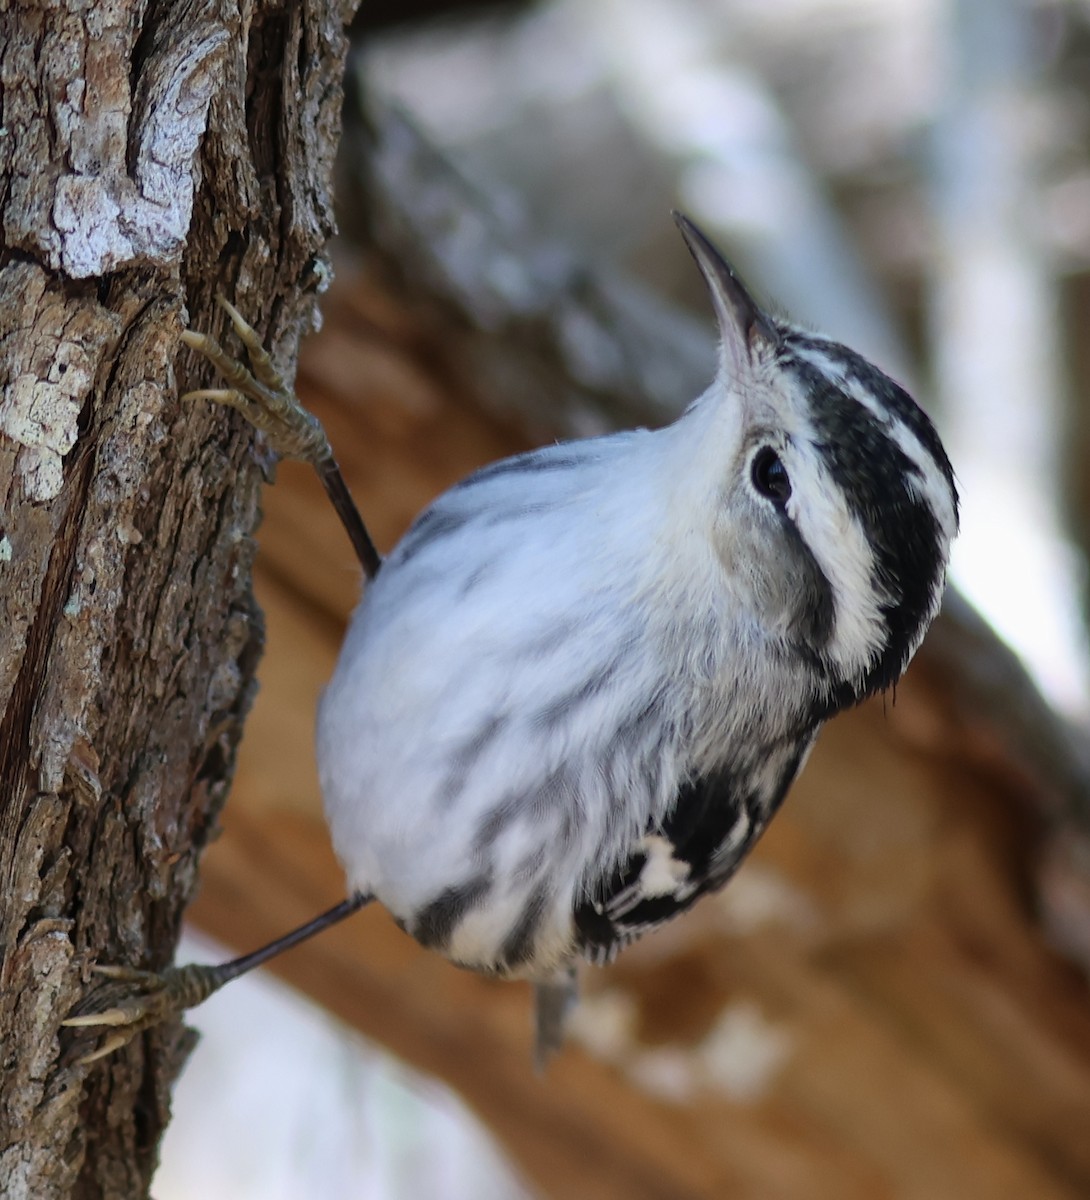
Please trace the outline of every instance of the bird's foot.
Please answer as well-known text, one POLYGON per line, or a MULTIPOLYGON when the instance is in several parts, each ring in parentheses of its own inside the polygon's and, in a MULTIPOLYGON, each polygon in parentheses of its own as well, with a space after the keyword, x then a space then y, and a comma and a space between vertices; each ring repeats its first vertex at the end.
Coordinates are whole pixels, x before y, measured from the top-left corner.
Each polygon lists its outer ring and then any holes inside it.
POLYGON ((371 902, 372 896, 355 892, 350 897, 282 936, 246 954, 218 964, 187 964, 156 972, 121 966, 95 966, 92 970, 105 981, 87 993, 70 1016, 60 1023, 64 1026, 80 1028, 104 1028, 113 1031, 96 1050, 82 1057, 78 1062, 85 1064, 106 1056, 127 1043, 140 1032, 180 1015, 201 1003, 225 985, 354 913, 371 902))
POLYGON ((332 452, 324 430, 318 420, 300 404, 291 387, 286 385, 274 366, 257 333, 231 304, 221 296, 216 300, 228 315, 245 350, 251 368, 231 356, 209 335, 186 329, 181 335, 185 344, 205 357, 215 366, 229 386, 222 389, 201 389, 184 394, 182 400, 205 400, 233 407, 242 413, 250 423, 265 434, 274 450, 283 456, 302 460, 320 467, 332 459, 332 452))
POLYGON ((99 1046, 79 1059, 81 1066, 103 1058, 124 1046, 138 1034, 163 1022, 179 1016, 208 997, 225 981, 218 967, 191 964, 156 972, 117 966, 94 966, 93 971, 105 981, 89 991, 71 1015, 60 1023, 67 1027, 103 1029, 110 1031, 99 1046))

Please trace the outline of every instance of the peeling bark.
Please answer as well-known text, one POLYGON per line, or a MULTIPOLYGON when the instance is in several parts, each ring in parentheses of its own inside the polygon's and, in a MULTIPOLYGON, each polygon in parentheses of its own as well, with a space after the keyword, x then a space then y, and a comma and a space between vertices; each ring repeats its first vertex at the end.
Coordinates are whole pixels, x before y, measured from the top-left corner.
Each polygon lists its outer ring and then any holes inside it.
POLYGON ((324 248, 332 227, 329 174, 338 127, 346 10, 336 4, 124 3, 104 6, 73 0, 61 7, 17 6, 0 10, 0 781, 0 1192, 7 1197, 129 1197, 146 1194, 169 1109, 169 1088, 189 1045, 180 1028, 151 1032, 115 1057, 87 1069, 75 1062, 86 1043, 58 1026, 86 986, 95 959, 159 967, 170 961, 183 910, 193 893, 201 852, 216 830, 262 640, 262 622, 249 590, 263 463, 240 419, 179 404, 178 393, 208 381, 177 340, 184 323, 218 329, 211 296, 223 290, 265 331, 275 358, 290 363, 301 331, 314 323, 314 289, 325 277, 324 248))

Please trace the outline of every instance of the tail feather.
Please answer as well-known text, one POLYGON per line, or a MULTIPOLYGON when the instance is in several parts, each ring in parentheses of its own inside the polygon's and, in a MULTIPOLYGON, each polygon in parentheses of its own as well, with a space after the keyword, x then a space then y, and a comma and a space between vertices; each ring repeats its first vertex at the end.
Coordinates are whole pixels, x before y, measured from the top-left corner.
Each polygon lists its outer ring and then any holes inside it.
POLYGON ((550 1058, 562 1048, 567 1015, 578 1000, 578 986, 576 966, 572 964, 558 970, 552 980, 535 984, 535 1067, 540 1072, 544 1070, 550 1058))

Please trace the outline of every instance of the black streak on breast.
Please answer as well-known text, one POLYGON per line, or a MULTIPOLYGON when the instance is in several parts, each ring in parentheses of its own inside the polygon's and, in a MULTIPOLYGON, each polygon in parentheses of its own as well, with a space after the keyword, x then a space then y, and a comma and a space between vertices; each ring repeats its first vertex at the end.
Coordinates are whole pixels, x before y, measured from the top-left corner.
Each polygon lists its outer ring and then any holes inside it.
POLYGON ((413 936, 425 947, 441 949, 447 945, 457 924, 488 892, 492 885, 491 875, 481 875, 465 883, 445 890, 418 913, 413 923, 413 936))

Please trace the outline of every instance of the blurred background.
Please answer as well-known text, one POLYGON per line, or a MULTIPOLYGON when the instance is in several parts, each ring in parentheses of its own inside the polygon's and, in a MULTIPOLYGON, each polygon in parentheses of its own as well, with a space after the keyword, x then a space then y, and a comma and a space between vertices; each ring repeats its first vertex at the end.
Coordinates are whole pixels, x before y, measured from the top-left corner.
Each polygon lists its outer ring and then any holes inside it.
MULTIPOLYGON (((1021 796, 1015 817, 997 817, 998 801, 965 802, 1006 870, 1014 932, 996 930, 997 945, 1020 946, 1043 925, 1067 950, 1044 982, 1046 939, 1016 953, 1020 983, 966 999, 960 1020, 992 1012, 995 1042, 965 1049, 954 1023, 899 1011, 882 1035, 929 1062, 949 1090, 920 1086, 920 1111, 961 1113, 934 1127, 905 1118, 907 1145, 867 1154, 865 1122, 845 1113, 844 1144, 814 1132, 790 1072, 810 1034, 787 1013, 789 985, 766 963, 760 987, 725 986, 734 998, 681 1049, 663 1037, 632 1049, 633 1002, 621 985, 592 993, 575 1039, 587 1054, 676 1114, 711 1089, 733 1115, 760 1110, 761 1163, 734 1183, 712 1171, 667 1195, 1066 1196, 1090 1195, 1090 1161, 1071 1141, 1090 1119, 1090 1003, 1076 957, 1087 948, 1080 838, 1086 821, 1084 727, 1090 716, 1086 625, 1090 434, 1090 2, 1070 0, 549 0, 469 5, 393 0, 361 6, 350 90, 350 127, 364 104, 440 153, 491 215, 474 237, 511 237, 516 257, 493 277, 497 337, 526 287, 578 293, 581 273, 601 274, 621 311, 656 293, 641 316, 690 363, 661 385, 646 372, 645 421, 680 409, 712 372, 711 320, 697 275, 668 215, 680 207, 712 235, 769 305, 854 346, 910 387, 939 423, 963 489, 963 530, 953 560, 956 586, 1018 656, 1046 703, 1004 659, 989 678, 1035 710, 1017 763, 999 759, 1011 744, 994 722, 985 758, 1021 796), (1072 1039, 1067 1045, 1031 1039, 1007 1075, 988 1054, 1019 1041, 1017 1012, 1072 1039), (1019 1078, 1052 1089, 1034 1114, 995 1096, 1019 1078), (799 1129, 823 1151, 829 1188, 810 1177, 805 1153, 787 1170, 799 1129), (942 1137, 958 1167, 897 1165, 932 1150, 942 1137), (1066 763, 1063 784, 1034 773, 1034 755, 1066 763), (775 1001, 751 999, 773 977, 775 1001)), ((456 1094, 381 1053, 281 985, 260 978, 239 983, 192 1016, 204 1039, 182 1079, 156 1185, 159 1200, 263 1197, 518 1197, 545 1193, 543 1172, 512 1166, 456 1094)), ((910 913, 944 907, 934 846, 951 844, 948 810, 938 801, 924 813, 894 798, 875 818, 892 844, 852 859, 870 882, 845 901, 787 833, 728 889, 717 920, 740 958, 739 938, 770 927, 770 946, 791 938, 811 970, 838 971, 837 947, 864 945, 848 991, 864 1008, 901 977, 871 967, 891 929, 911 943, 910 913), (879 889, 898 871, 912 878, 892 901, 879 889)), ((363 424, 397 430, 423 463, 473 464, 452 425, 416 437, 431 394, 390 364, 355 375, 347 331, 334 315, 324 343, 306 347, 301 376, 332 392, 348 377, 371 382, 363 424)), ((277 510, 276 488, 269 498, 267 694, 280 676, 297 709, 312 706, 321 671, 276 664, 279 638, 298 647, 308 636, 290 623, 324 602, 323 584, 289 585, 275 546, 299 540, 308 520, 277 510)), ((331 298, 389 341, 428 338, 375 298, 371 252, 388 227, 351 196, 360 165, 346 162, 338 287, 363 277, 364 299, 331 298)), ((376 460, 363 467, 364 514, 374 513, 386 546, 428 496, 376 460)), ((896 734, 944 763, 966 750, 927 694, 908 695, 896 734)), ((240 791, 314 796, 310 759, 294 774, 244 746, 240 791)), ((553 427, 515 404, 497 415, 496 451, 509 452, 553 427)), ((569 321, 561 340, 591 392, 602 363, 594 329, 569 321)), ((354 579, 342 554, 330 571, 331 608, 350 606, 354 579)), ((258 746, 287 738, 265 697, 253 717, 258 746)), ((595 432, 611 421, 597 409, 574 406, 563 432, 595 432)), ((647 951, 633 971, 691 952, 692 941, 647 951)), ((417 229, 432 195, 425 180, 403 203, 417 229)), ((858 812, 915 780, 881 779, 858 812)), ((407 142, 390 136, 375 161, 388 165, 407 142)), ((216 958, 230 953, 194 942, 181 957, 216 958)), ((701 985, 673 963, 674 987, 701 985)), ((863 1040, 874 1064, 886 1063, 880 1045, 863 1040)), ((339 453, 353 426, 330 430, 339 453)), ((828 757, 829 790, 844 792, 828 757)), ((800 816, 799 843, 816 829, 800 816)), ((223 820, 231 837, 234 797, 223 820)))

